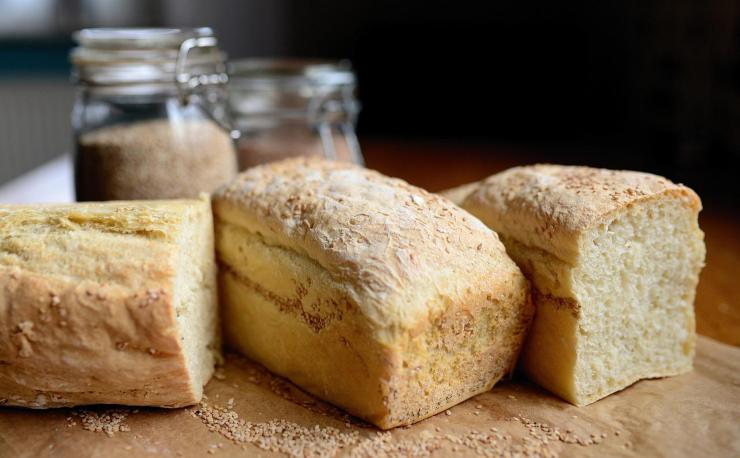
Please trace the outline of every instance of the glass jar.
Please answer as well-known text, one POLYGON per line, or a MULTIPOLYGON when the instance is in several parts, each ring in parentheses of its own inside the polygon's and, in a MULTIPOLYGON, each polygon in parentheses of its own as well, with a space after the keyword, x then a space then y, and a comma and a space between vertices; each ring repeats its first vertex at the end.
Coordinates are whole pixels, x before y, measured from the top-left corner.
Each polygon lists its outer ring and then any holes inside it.
POLYGON ((335 63, 319 61, 260 59, 246 59, 232 62, 229 68, 229 104, 231 117, 240 134, 237 146, 240 169, 294 156, 322 156, 330 159, 364 164, 355 130, 359 104, 355 97, 356 79, 348 62, 335 63))
POLYGON ((75 182, 78 201, 182 198, 196 197, 200 192, 210 192, 233 177, 237 172, 236 154, 232 136, 239 133, 230 131, 226 103, 227 78, 224 53, 220 51, 210 28, 193 29, 83 29, 73 36, 80 45, 71 52, 78 92, 72 116, 76 147, 75 166, 75 182))

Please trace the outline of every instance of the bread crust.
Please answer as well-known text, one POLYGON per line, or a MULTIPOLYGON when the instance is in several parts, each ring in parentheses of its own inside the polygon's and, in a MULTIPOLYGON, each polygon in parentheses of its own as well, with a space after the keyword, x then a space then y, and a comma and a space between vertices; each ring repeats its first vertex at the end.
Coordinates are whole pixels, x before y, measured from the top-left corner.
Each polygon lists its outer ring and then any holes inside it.
POLYGON ((489 388, 512 369, 532 315, 528 283, 506 252, 495 233, 449 201, 403 182, 357 166, 314 159, 293 159, 252 168, 214 194, 218 257, 224 268, 220 270, 221 282, 226 285, 224 299, 226 335, 237 349, 310 391, 385 429, 416 422, 489 388), (245 319, 244 329, 235 327, 240 313, 266 317, 264 322, 245 319), (282 285, 264 272, 272 267, 282 280, 282 285), (265 250, 278 250, 280 255, 266 256, 265 250))
POLYGON ((464 199, 462 206, 480 218, 491 227, 528 245, 544 249, 566 262, 573 264, 578 256, 578 238, 586 230, 605 221, 615 212, 637 202, 671 194, 684 199, 689 206, 697 212, 701 209, 701 201, 693 190, 680 184, 675 184, 665 178, 647 173, 630 171, 601 169, 579 166, 568 166, 540 164, 512 168, 483 180, 476 189, 464 199))
POLYGON ((532 380, 575 405, 586 405, 619 390, 640 379, 676 375, 690 370, 694 352, 695 333, 693 299, 704 256, 703 235, 697 224, 697 215, 701 208, 700 198, 691 189, 658 176, 639 172, 606 170, 574 166, 535 165, 510 169, 484 180, 464 200, 462 206, 500 233, 508 252, 532 282, 537 313, 520 362, 522 369, 532 380), (668 223, 661 215, 665 205, 680 209, 668 223), (655 243, 659 240, 676 240, 677 247, 655 243), (678 266, 666 264, 666 257, 678 260, 678 266), (649 279, 653 271, 660 280, 649 279), (658 250, 650 255, 645 254, 647 249, 658 250), (674 277, 670 273, 682 272, 674 277))
POLYGON ((430 312, 422 298, 436 292, 441 271, 454 272, 455 276, 477 276, 484 272, 494 279, 520 271, 507 256, 498 236, 476 218, 444 198, 373 171, 343 163, 301 158, 283 161, 250 169, 232 182, 216 191, 213 202, 214 213, 218 219, 235 224, 262 235, 267 243, 285 246, 312 259, 349 286, 349 292, 364 314, 378 329, 411 328, 430 312))
POLYGON ((203 390, 189 372, 178 329, 173 288, 178 247, 174 242, 184 221, 184 210, 194 205, 204 206, 209 202, 189 201, 91 204, 52 206, 0 206, 0 376, 0 401, 7 405, 42 408, 104 403, 150 406, 178 407, 197 403, 203 390), (23 231, 23 227, 38 228, 38 235, 23 231))

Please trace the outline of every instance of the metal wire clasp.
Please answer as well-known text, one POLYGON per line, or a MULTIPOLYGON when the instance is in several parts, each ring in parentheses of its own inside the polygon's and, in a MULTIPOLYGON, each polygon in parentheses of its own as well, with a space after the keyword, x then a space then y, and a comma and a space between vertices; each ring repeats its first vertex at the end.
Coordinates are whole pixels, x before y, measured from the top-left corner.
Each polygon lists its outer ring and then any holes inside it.
POLYGON ((211 84, 226 84, 228 80, 225 63, 221 62, 217 63, 215 73, 207 74, 208 73, 199 74, 186 72, 189 55, 193 49, 212 48, 217 48, 218 43, 215 37, 195 37, 184 40, 180 46, 175 67, 176 83, 179 99, 183 105, 187 105, 192 91, 200 86, 211 84))

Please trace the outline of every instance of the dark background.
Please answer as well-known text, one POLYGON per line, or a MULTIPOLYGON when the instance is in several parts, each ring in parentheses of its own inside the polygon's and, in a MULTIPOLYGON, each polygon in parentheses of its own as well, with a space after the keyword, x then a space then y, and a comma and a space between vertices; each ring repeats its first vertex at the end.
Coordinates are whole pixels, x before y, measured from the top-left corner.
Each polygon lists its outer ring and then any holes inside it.
MULTIPOLYGON (((47 0, 43 3, 54 10, 47 22, 32 29, 0 20, 0 83, 25 78, 66 80, 70 30, 85 26, 112 25, 179 26, 212 25, 230 57, 269 56, 351 58, 359 78, 359 95, 363 108, 358 128, 361 142, 390 141, 436 143, 459 149, 460 161, 476 159, 468 151, 493 155, 516 150, 524 163, 535 160, 638 169, 659 173, 696 188, 706 201, 733 206, 738 204, 737 177, 740 166, 740 4, 731 0, 613 2, 473 1, 287 1, 115 1, 99 2, 47 0)), ((19 1, 0 0, 0 11, 7 11, 19 1)), ((41 155, 58 154, 67 147, 63 143, 57 151, 46 151, 41 155)), ((34 158, 14 173, 42 161, 34 158)), ((4 157, 13 146, 1 145, 4 157)))

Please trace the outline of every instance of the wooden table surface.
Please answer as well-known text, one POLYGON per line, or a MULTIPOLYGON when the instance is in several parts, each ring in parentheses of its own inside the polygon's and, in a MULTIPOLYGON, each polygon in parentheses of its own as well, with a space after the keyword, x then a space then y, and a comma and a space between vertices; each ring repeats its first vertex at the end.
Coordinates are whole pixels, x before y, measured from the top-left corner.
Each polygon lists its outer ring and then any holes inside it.
MULTIPOLYGON (((528 150, 513 148, 499 148, 468 146, 462 147, 453 142, 424 143, 374 140, 363 142, 363 153, 368 167, 389 175, 402 178, 413 184, 434 192, 479 180, 487 176, 513 166, 527 164, 537 160, 528 150)), ((740 346, 740 215, 736 210, 714 207, 705 203, 705 208, 700 215, 700 225, 704 232, 707 250, 706 265, 701 275, 696 298, 697 332, 728 344, 740 346)))

